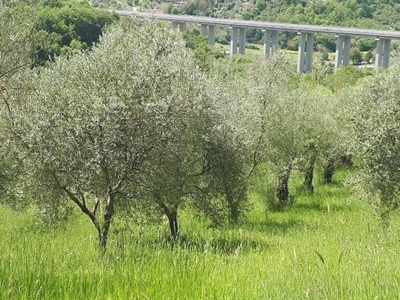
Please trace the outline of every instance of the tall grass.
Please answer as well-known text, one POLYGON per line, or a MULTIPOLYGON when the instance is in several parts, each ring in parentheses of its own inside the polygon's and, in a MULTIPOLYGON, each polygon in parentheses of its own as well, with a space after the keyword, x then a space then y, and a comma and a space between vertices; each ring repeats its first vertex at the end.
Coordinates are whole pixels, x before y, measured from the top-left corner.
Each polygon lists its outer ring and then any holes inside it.
POLYGON ((172 244, 165 238, 167 230, 163 225, 145 227, 140 230, 112 232, 108 253, 103 257, 98 253, 96 235, 91 225, 84 217, 76 216, 70 220, 66 230, 57 230, 49 232, 34 232, 30 214, 19 214, 0 207, 0 299, 397 299, 400 294, 399 253, 399 216, 395 214, 390 231, 382 229, 368 207, 354 197, 339 181, 329 186, 317 185, 314 194, 310 195, 301 188, 298 179, 291 188, 297 201, 283 212, 265 212, 261 197, 253 197, 254 207, 247 220, 236 226, 219 229, 209 228, 186 212, 180 214, 182 235, 176 243, 172 244))

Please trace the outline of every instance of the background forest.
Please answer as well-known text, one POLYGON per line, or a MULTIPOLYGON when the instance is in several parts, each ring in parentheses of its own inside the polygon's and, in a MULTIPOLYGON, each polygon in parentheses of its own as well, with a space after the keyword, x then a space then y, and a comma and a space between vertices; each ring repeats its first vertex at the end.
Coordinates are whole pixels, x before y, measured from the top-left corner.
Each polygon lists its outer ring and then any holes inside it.
MULTIPOLYGON (((400 4, 396 1, 316 1, 208 1, 204 0, 184 1, 169 1, 165 2, 141 0, 132 1, 117 1, 113 2, 102 0, 92 2, 95 7, 112 8, 117 9, 153 11, 174 14, 184 14, 214 17, 290 23, 324 25, 375 29, 398 30, 400 25, 398 16, 400 12, 400 4)), ((370 62, 369 58, 374 56, 367 51, 373 51, 376 43, 370 39, 356 37, 352 43, 353 60, 355 63, 370 62)), ((335 52, 335 39, 333 35, 316 34, 314 43, 314 47, 326 57, 328 52, 335 52)), ((296 51, 298 46, 298 36, 294 33, 281 33, 280 38, 280 48, 296 51)), ((258 29, 251 29, 246 32, 247 43, 262 44, 263 33, 258 29)), ((228 29, 219 28, 216 33, 217 43, 228 44, 230 40, 228 29)), ((399 42, 393 44, 394 49, 398 48, 399 42)), ((258 47, 253 45, 249 47, 258 47)))
POLYGON ((344 26, 347 27, 399 29, 400 24, 398 19, 398 15, 400 11, 400 3, 392 0, 384 1, 371 0, 367 1, 343 1, 337 0, 299 1, 295 0, 281 1, 266 1, 262 0, 252 1, 210 1, 204 0, 182 1, 149 1, 145 0, 127 1, 94 1, 93 6, 98 7, 119 9, 133 7, 152 9, 157 9, 166 12, 165 8, 172 9, 171 13, 180 13, 192 15, 201 15, 222 18, 234 18, 278 22, 344 26))
POLYGON ((232 59, 216 48, 211 49, 195 31, 183 34, 153 20, 128 20, 84 2, 42 1, 2 1, 0 9, 0 176, 0 299, 7 299, 397 299, 399 292, 398 258, 400 231, 399 199, 400 175, 400 109, 399 58, 393 50, 389 70, 372 70, 349 66, 330 73, 320 64, 309 74, 298 74, 286 51, 279 51, 270 57, 236 55, 232 59))

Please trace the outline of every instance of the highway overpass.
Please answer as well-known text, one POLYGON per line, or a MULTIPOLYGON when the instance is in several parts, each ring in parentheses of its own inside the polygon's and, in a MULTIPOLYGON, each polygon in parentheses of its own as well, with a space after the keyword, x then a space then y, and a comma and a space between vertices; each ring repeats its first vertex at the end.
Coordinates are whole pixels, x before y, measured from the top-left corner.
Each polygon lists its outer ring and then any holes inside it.
POLYGON ((178 28, 182 31, 186 30, 186 23, 193 23, 198 24, 200 30, 200 34, 207 37, 210 44, 214 46, 215 40, 215 30, 216 26, 224 26, 229 27, 231 32, 230 55, 241 54, 245 54, 246 32, 246 28, 254 28, 261 29, 264 34, 264 54, 267 58, 271 52, 275 51, 279 48, 278 41, 279 33, 284 32, 295 32, 299 35, 298 56, 297 69, 298 73, 306 73, 311 71, 314 35, 318 33, 331 34, 336 37, 335 70, 341 66, 345 66, 349 64, 350 57, 351 39, 354 36, 358 36, 374 38, 376 42, 375 68, 387 68, 389 64, 391 39, 400 39, 400 31, 390 31, 340 27, 283 23, 228 19, 204 17, 184 15, 176 15, 157 13, 148 13, 132 11, 115 10, 117 14, 134 18, 145 18, 156 19, 170 22, 172 28, 178 28))

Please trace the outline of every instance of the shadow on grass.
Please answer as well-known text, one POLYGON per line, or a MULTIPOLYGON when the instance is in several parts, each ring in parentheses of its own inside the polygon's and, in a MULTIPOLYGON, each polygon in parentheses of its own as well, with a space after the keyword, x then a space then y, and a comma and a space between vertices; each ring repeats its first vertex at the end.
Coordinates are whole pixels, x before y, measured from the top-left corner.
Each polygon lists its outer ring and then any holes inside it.
POLYGON ((252 231, 257 231, 264 234, 276 236, 274 235, 284 235, 290 230, 297 227, 301 226, 303 222, 300 221, 292 218, 288 220, 277 221, 273 220, 267 220, 260 222, 253 223, 249 222, 244 226, 247 230, 252 231))
POLYGON ((316 212, 327 213, 332 212, 347 211, 351 211, 352 207, 351 206, 344 203, 345 204, 330 204, 314 202, 310 202, 312 203, 296 203, 293 208, 293 210, 318 211, 316 212))
MULTIPOLYGON (((268 248, 269 246, 264 239, 260 238, 260 234, 263 236, 272 236, 283 235, 290 230, 298 227, 302 225, 301 221, 291 218, 291 219, 279 221, 270 220, 266 220, 259 222, 252 222, 248 220, 232 230, 234 236, 224 237, 219 236, 219 237, 206 238, 195 236, 190 234, 180 235, 174 242, 169 238, 165 238, 160 242, 165 242, 164 246, 168 246, 174 249, 186 249, 200 252, 221 253, 230 255, 234 254, 254 252, 268 248)), ((224 234, 223 229, 220 233, 224 234)))
POLYGON ((183 250, 204 253, 222 254, 231 255, 255 252, 259 250, 267 248, 269 246, 264 242, 259 240, 251 239, 247 237, 242 238, 238 237, 230 237, 228 238, 224 237, 206 238, 193 236, 186 234, 178 236, 175 240, 168 237, 161 237, 152 245, 164 248, 168 248, 175 251, 181 251, 183 250))

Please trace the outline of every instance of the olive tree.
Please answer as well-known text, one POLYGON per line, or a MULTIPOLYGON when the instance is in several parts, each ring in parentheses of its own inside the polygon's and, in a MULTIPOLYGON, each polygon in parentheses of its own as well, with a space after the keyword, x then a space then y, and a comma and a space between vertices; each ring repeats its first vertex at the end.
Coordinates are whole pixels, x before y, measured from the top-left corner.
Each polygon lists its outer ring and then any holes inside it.
POLYGON ((5 91, 4 81, 11 78, 13 74, 17 73, 20 69, 33 66, 36 59, 36 55, 34 51, 34 42, 37 35, 34 29, 35 16, 33 7, 9 1, 2 1, 0 4, 0 25, 2 29, 0 33, 0 49, 1 53, 0 66, 0 78, 1 82, 0 91, 5 91))
POLYGON ((30 173, 39 190, 50 191, 54 197, 41 197, 39 201, 53 203, 55 195, 73 202, 92 222, 97 230, 100 248, 105 252, 110 226, 118 206, 137 198, 152 158, 158 153, 170 138, 177 134, 180 127, 173 132, 168 125, 170 112, 184 100, 182 109, 203 104, 197 101, 201 96, 201 91, 192 83, 197 81, 197 70, 191 62, 191 56, 185 52, 184 43, 178 38, 178 34, 155 22, 144 22, 129 30, 118 27, 109 30, 91 52, 79 54, 69 59, 61 58, 52 66, 34 74, 36 87, 23 104, 14 103, 13 112, 17 119, 14 124, 14 131, 18 137, 20 147, 29 157, 30 173))
POLYGON ((296 85, 292 79, 292 87, 288 81, 286 88, 281 88, 277 96, 270 99, 268 107, 265 111, 264 122, 265 129, 264 134, 266 160, 269 164, 273 173, 277 176, 278 182, 276 189, 276 196, 280 203, 284 203, 288 201, 289 197, 289 181, 292 170, 296 168, 304 172, 305 176, 304 184, 307 190, 313 192, 313 177, 314 167, 318 157, 323 150, 330 147, 331 136, 337 108, 335 108, 336 103, 333 94, 325 88, 312 86, 303 81, 301 77, 296 85))
POLYGON ((323 126, 323 137, 318 159, 322 169, 322 180, 325 185, 333 182, 333 176, 339 167, 348 166, 352 165, 353 161, 353 155, 351 152, 351 147, 346 138, 346 126, 344 126, 348 120, 349 106, 347 92, 339 91, 340 92, 330 94, 324 107, 325 112, 323 126))
POLYGON ((218 186, 219 191, 223 191, 230 211, 230 219, 235 221, 247 206, 247 192, 248 180, 260 163, 265 163, 267 159, 270 146, 268 139, 268 133, 271 129, 268 122, 268 112, 280 94, 286 92, 290 87, 292 69, 285 59, 279 55, 274 55, 267 60, 263 59, 241 63, 234 61, 225 67, 219 69, 216 76, 222 78, 218 87, 214 89, 214 97, 218 97, 222 100, 215 101, 217 105, 217 110, 221 124, 217 133, 219 137, 214 140, 218 143, 213 145, 210 157, 214 162, 214 166, 218 166, 214 174, 225 170, 226 175, 220 176, 213 180, 214 185, 218 186))
POLYGON ((158 61, 152 63, 160 65, 156 75, 165 85, 159 87, 160 96, 154 109, 160 111, 154 120, 157 124, 157 145, 149 154, 141 175, 139 197, 151 205, 155 205, 161 213, 167 216, 169 223, 171 236, 174 240, 179 235, 178 214, 179 208, 193 202, 198 202, 197 193, 197 187, 206 173, 204 152, 206 143, 211 137, 213 120, 210 116, 213 107, 206 82, 208 82, 197 65, 192 54, 184 48, 184 43, 176 38, 176 49, 163 49, 169 57, 167 61, 162 62, 158 61))
POLYGON ((301 83, 293 92, 299 100, 294 105, 298 105, 296 114, 300 116, 297 120, 301 129, 299 138, 299 152, 295 162, 295 167, 304 173, 304 186, 308 191, 313 192, 314 188, 313 181, 313 176, 316 165, 318 163, 323 165, 323 177, 325 180, 328 171, 333 175, 336 158, 344 152, 343 139, 344 130, 342 125, 345 119, 345 112, 346 105, 342 102, 340 97, 328 89, 320 86, 314 87, 306 83, 301 83))
POLYGON ((216 225, 223 224, 225 220, 236 224, 249 207, 247 192, 248 188, 249 163, 245 160, 246 156, 243 153, 243 145, 237 143, 228 132, 222 133, 220 132, 211 139, 207 144, 205 151, 205 155, 206 171, 202 187, 197 187, 200 192, 198 196, 200 196, 201 202, 195 202, 201 204, 200 210, 205 213, 212 221, 216 225))
POLYGON ((362 85, 354 90, 349 96, 351 103, 350 132, 348 138, 354 148, 354 154, 361 159, 361 168, 359 176, 359 186, 363 196, 377 209, 383 221, 387 222, 390 214, 393 210, 399 207, 400 169, 400 101, 399 74, 400 68, 398 63, 386 72, 382 72, 364 81, 362 85))
POLYGON ((26 205, 15 197, 18 193, 13 192, 15 186, 22 173, 22 158, 20 154, 12 151, 12 143, 9 135, 7 124, 14 123, 10 109, 10 99, 23 99, 30 87, 29 81, 25 83, 21 75, 25 70, 34 66, 36 60, 36 56, 33 45, 37 34, 33 28, 35 15, 34 10, 35 3, 31 2, 27 5, 18 2, 10 1, 1 1, 0 6, 0 104, 0 195, 1 202, 14 208, 18 208, 26 205))
MULTIPOLYGON (((244 105, 250 106, 246 98, 242 98, 229 88, 235 86, 230 77, 224 76, 224 71, 232 66, 228 63, 227 69, 221 61, 214 63, 213 70, 205 76, 192 71, 184 76, 189 77, 197 76, 192 85, 186 82, 182 87, 176 86, 171 92, 167 107, 168 111, 163 122, 165 127, 162 132, 164 137, 162 146, 152 152, 142 185, 144 192, 144 197, 159 207, 162 213, 168 217, 172 237, 176 238, 179 232, 177 213, 180 207, 190 206, 211 220, 215 224, 220 224, 226 221, 237 222, 246 207, 247 201, 246 175, 250 172, 254 162, 246 158, 254 156, 247 150, 254 150, 244 145, 248 143, 249 131, 243 135, 244 131, 238 124, 237 119, 246 116, 250 120, 250 114, 244 105), (240 111, 243 115, 238 115, 236 111, 240 111)), ((241 119, 241 123, 246 124, 246 120, 241 119)), ((245 130, 250 130, 248 125, 245 130)))

